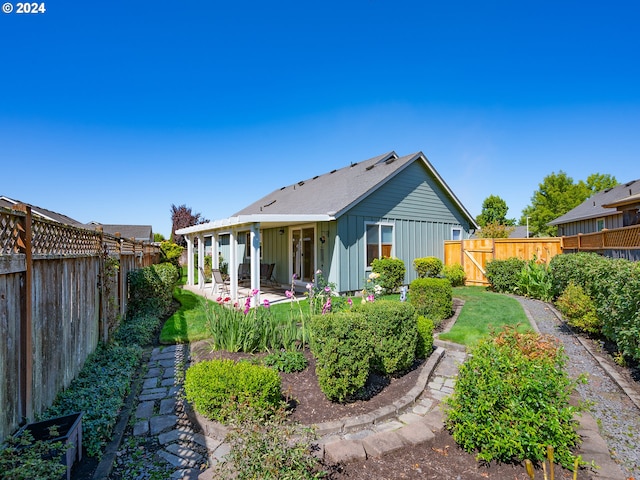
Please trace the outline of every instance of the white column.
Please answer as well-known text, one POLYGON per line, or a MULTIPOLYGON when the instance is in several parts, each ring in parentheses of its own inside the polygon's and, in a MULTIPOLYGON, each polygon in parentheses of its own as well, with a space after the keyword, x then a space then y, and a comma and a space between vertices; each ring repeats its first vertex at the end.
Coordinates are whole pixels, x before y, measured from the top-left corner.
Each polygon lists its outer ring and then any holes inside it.
POLYGON ((211 238, 211 244, 212 252, 211 250, 212 260, 212 265, 214 269, 218 269, 220 268, 219 261, 219 251, 218 236, 216 233, 212 233, 211 238))
POLYGON ((237 250, 238 246, 237 241, 237 232, 233 228, 230 232, 230 255, 228 269, 229 267, 230 285, 230 292, 233 303, 238 301, 238 259, 237 250))
POLYGON ((198 275, 199 281, 198 285, 201 290, 205 288, 205 279, 202 273, 204 270, 204 253, 205 251, 204 238, 203 234, 197 234, 198 244, 198 275))
POLYGON ((188 262, 187 269, 187 285, 194 286, 194 270, 193 247, 193 235, 189 233, 186 237, 187 247, 187 258, 188 262))
MULTIPOLYGON (((251 225, 250 236, 251 262, 251 291, 260 291, 260 223, 254 223, 251 225)), ((252 306, 256 306, 260 301, 260 295, 259 293, 254 297, 252 299, 252 306)))

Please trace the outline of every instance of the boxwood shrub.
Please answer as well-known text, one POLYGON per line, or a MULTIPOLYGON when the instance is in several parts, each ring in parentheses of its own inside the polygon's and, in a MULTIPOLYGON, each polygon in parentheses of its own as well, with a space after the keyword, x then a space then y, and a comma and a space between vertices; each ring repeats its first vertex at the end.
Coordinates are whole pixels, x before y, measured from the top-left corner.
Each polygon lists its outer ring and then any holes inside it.
POLYGON ((380 275, 379 285, 384 288, 387 293, 396 292, 404 282, 406 270, 404 262, 400 259, 394 258, 381 258, 379 259, 374 259, 372 263, 372 272, 381 274, 380 275))
POLYGON ((522 461, 526 459, 540 462, 544 461, 547 445, 554 446, 556 461, 568 469, 572 465, 575 457, 571 450, 578 444, 580 437, 576 432, 577 422, 574 415, 584 407, 569 405, 569 398, 576 385, 568 376, 565 370, 567 359, 562 348, 553 337, 531 333, 521 334, 512 329, 506 329, 496 337, 482 339, 471 351, 472 355, 461 365, 453 394, 445 400, 445 424, 458 444, 468 453, 476 453, 479 459, 488 462, 494 460, 503 462, 522 461))
POLYGON ((417 314, 430 318, 437 326, 442 320, 451 316, 453 311, 452 292, 452 287, 449 280, 441 278, 419 278, 410 283, 409 296, 410 303, 414 306, 417 314))
POLYGON ((521 273, 527 262, 515 257, 504 260, 496 259, 487 262, 485 268, 486 276, 491 285, 492 290, 499 293, 514 293, 517 289, 521 277, 521 273))
POLYGON ((425 257, 414 259, 413 264, 415 270, 420 278, 436 277, 442 273, 443 267, 443 262, 439 258, 435 257, 425 257))
POLYGON ((354 306, 353 311, 362 313, 371 330, 373 343, 373 355, 371 363, 372 368, 383 375, 390 375, 409 370, 415 358, 416 346, 418 339, 418 334, 414 308, 410 303, 406 303, 380 300, 382 301, 368 302, 354 306))
POLYGON ((444 266, 443 273, 444 277, 448 279, 451 283, 453 287, 464 286, 466 278, 466 274, 462 265, 458 263, 453 263, 455 264, 444 266))
POLYGON ((434 322, 431 320, 423 316, 418 316, 416 322, 418 334, 416 349, 416 357, 422 359, 426 358, 433 352, 434 336, 433 334, 434 330, 434 322))
POLYGON ((585 332, 592 334, 600 334, 602 322, 598 319, 594 302, 585 292, 583 287, 570 282, 566 289, 556 301, 556 306, 566 319, 568 324, 585 332))
POLYGON ((355 397, 358 392, 365 384, 369 375, 370 363, 373 352, 372 331, 363 314, 350 311, 313 316, 310 322, 311 350, 316 360, 316 373, 320 387, 329 400, 343 402, 355 397))
POLYGON ((267 417, 275 411, 281 404, 281 381, 277 371, 266 366, 253 364, 246 361, 235 362, 227 359, 217 359, 199 362, 189 368, 186 372, 184 387, 187 400, 191 402, 197 412, 210 419, 225 422, 232 414, 240 404, 255 412, 258 416, 267 417))
POLYGON ((179 279, 179 275, 178 271, 174 265, 170 263, 164 263, 160 264, 148 266, 143 268, 131 271, 128 275, 129 291, 129 299, 127 309, 127 315, 137 315, 142 313, 163 316, 170 311, 172 304, 173 289, 179 279))

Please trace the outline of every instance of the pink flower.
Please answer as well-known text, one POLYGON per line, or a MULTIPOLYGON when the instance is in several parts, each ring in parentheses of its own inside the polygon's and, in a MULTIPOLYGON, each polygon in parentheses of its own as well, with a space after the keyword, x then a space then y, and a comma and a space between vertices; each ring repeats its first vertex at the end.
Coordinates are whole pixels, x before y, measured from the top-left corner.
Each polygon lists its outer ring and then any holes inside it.
POLYGON ((296 280, 298 277, 296 276, 298 275, 294 273, 292 277, 292 280, 296 280))
POLYGON ((375 300, 375 296, 373 295, 368 295, 367 297, 367 301, 372 302, 375 300))
POLYGON ((322 314, 325 314, 331 311, 331 299, 329 298, 325 304, 323 306, 322 310, 322 314))
POLYGON ((311 290, 313 288, 312 284, 308 283, 306 286, 307 291, 308 290, 311 290))
POLYGON ((218 304, 222 304, 223 302, 223 301, 222 297, 218 297, 216 300, 216 301, 218 304))
POLYGON ((325 286, 324 290, 326 291, 324 292, 328 292, 327 293, 331 291, 331 288, 329 286, 325 286))
POLYGON ((285 294, 287 298, 292 298, 293 296, 293 292, 292 292, 288 290, 287 291, 286 289, 285 294))
POLYGON ((251 293, 252 296, 255 296, 259 294, 261 292, 257 289, 253 289, 251 293))
POLYGON ((352 306, 353 304, 353 302, 351 298, 348 298, 347 302, 349 306, 352 306))
POLYGON ((264 307, 268 309, 270 307, 270 303, 268 299, 264 299, 263 303, 264 307))
POLYGON ((231 301, 231 298, 227 296, 227 297, 224 298, 224 302, 226 303, 231 301))

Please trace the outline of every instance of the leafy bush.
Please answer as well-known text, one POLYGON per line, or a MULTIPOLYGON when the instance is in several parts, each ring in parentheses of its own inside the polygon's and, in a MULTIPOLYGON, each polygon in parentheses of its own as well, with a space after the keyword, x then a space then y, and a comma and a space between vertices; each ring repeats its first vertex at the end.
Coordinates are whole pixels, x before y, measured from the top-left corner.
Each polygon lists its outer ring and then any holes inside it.
MULTIPOLYGON (((30 431, 26 430, 17 437, 9 437, 4 445, 0 445, 0 471, 3 479, 20 480, 59 480, 66 477, 67 467, 62 463, 62 457, 71 445, 60 442, 53 442, 42 440, 35 441, 30 431)), ((49 433, 51 437, 59 437, 53 428, 49 433)))
POLYGON ((186 371, 184 386, 187 400, 191 402, 197 412, 210 419, 225 422, 237 407, 238 403, 245 404, 254 411, 258 417, 263 418, 271 414, 281 404, 281 382, 278 373, 273 369, 259 365, 255 365, 245 361, 221 360, 213 360, 203 361, 192 366, 186 371))
POLYGON ((608 260, 594 253, 580 252, 578 253, 557 255, 552 258, 549 263, 549 270, 551 275, 552 287, 554 298, 562 294, 570 283, 583 287, 587 294, 591 294, 592 274, 595 267, 608 260))
POLYGON ((381 300, 383 301, 369 302, 354 306, 353 311, 363 314, 366 321, 370 328, 373 342, 373 357, 371 361, 371 367, 385 376, 408 370, 415 358, 416 346, 418 338, 414 307, 411 304, 381 300))
POLYGON ((582 406, 570 406, 569 398, 576 385, 565 372, 567 358, 562 348, 553 337, 531 333, 521 334, 512 329, 506 329, 495 338, 484 338, 471 350, 472 354, 460 368, 453 394, 446 401, 446 424, 456 442, 467 452, 476 452, 479 460, 508 462, 529 459, 540 462, 544 460, 546 445, 555 445, 557 462, 568 468, 574 463, 572 448, 576 446, 580 437, 576 432, 577 422, 574 418, 575 413, 582 410, 582 406))
POLYGON ((432 353, 433 349, 434 338, 433 334, 434 330, 434 325, 433 321, 423 316, 418 316, 416 323, 417 323, 418 339, 416 347, 416 358, 427 358, 432 353))
POLYGON ((427 317, 433 320, 434 324, 438 325, 442 320, 451 316, 453 307, 452 296, 452 288, 451 284, 447 279, 427 278, 418 278, 411 283, 409 291, 409 298, 410 302, 415 308, 417 314, 427 317))
POLYGON ((546 264, 542 263, 537 263, 535 258, 526 263, 524 267, 521 271, 516 290, 519 294, 532 298, 539 299, 545 301, 550 301, 552 297, 552 282, 546 264))
POLYGON ((448 279, 453 287, 464 286, 466 278, 466 274, 463 267, 458 263, 453 263, 455 264, 444 266, 443 273, 444 277, 448 279))
POLYGON ((526 263, 525 261, 515 257, 504 260, 495 259, 488 262, 485 267, 485 273, 487 278, 490 283, 493 290, 500 293, 514 293, 517 289, 521 273, 526 263))
POLYGON ((400 259, 394 258, 379 258, 372 261, 372 272, 380 274, 380 279, 379 283, 384 290, 388 293, 397 291, 404 281, 406 270, 404 262, 400 259))
POLYGON ((435 257, 424 257, 414 259, 413 264, 415 270, 420 278, 433 277, 437 277, 442 272, 443 268, 443 262, 439 258, 435 257))
POLYGON ((369 368, 373 350, 371 329, 362 314, 351 312, 340 312, 324 315, 313 316, 310 323, 311 349, 316 361, 316 372, 319 384, 322 390, 329 399, 341 402, 354 397, 359 390, 364 386, 369 375, 369 368))
MULTIPOLYGON (((230 432, 226 439, 231 447, 230 453, 225 456, 225 461, 215 467, 218 478, 233 478, 239 480, 263 479, 268 480, 308 480, 325 477, 325 473, 321 469, 321 460, 314 454, 313 442, 316 438, 314 429, 297 425, 287 421, 287 413, 280 408, 268 420, 257 420, 251 412, 247 415, 235 415, 230 420, 230 432)), ((245 413, 246 405, 236 411, 245 413)))
POLYGON ((298 351, 293 351, 281 350, 278 352, 272 353, 264 357, 263 361, 264 365, 274 368, 278 371, 288 373, 303 371, 307 367, 308 363, 303 353, 298 351))
POLYGON ((167 262, 172 264, 178 269, 180 268, 179 261, 181 255, 184 249, 185 248, 173 242, 169 241, 162 241, 160 246, 161 260, 163 262, 167 262))
POLYGON ((170 310, 172 306, 172 297, 173 289, 177 282, 179 277, 179 273, 175 266, 169 263, 164 263, 149 266, 129 272, 128 277, 129 288, 128 315, 148 314, 162 316, 166 315, 170 310))
POLYGON ((582 287, 570 282, 564 292, 556 301, 556 305, 565 318, 570 325, 588 333, 595 334, 600 333, 602 322, 600 322, 597 316, 594 302, 584 291, 582 287))

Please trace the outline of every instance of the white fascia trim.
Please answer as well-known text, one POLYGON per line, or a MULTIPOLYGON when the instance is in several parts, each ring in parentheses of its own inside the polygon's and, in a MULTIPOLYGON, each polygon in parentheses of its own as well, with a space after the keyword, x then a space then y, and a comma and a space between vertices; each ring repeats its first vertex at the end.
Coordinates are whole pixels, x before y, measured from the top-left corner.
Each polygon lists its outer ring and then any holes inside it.
POLYGON ((176 230, 175 234, 183 235, 195 233, 206 232, 255 223, 284 223, 319 222, 335 220, 335 216, 328 214, 252 214, 231 217, 188 227, 182 229, 176 230))

